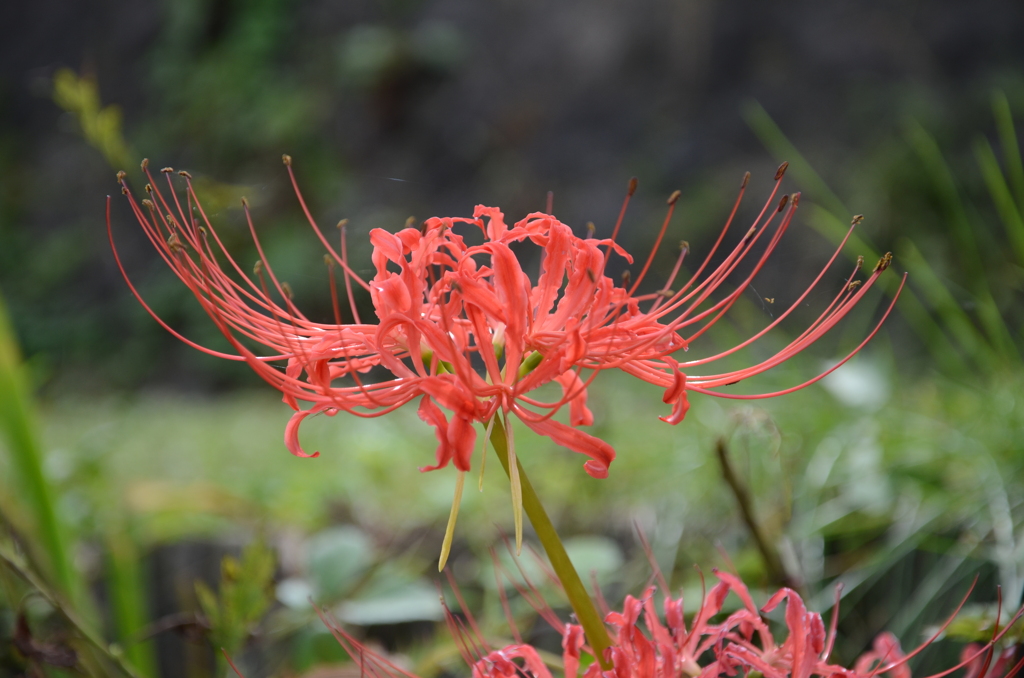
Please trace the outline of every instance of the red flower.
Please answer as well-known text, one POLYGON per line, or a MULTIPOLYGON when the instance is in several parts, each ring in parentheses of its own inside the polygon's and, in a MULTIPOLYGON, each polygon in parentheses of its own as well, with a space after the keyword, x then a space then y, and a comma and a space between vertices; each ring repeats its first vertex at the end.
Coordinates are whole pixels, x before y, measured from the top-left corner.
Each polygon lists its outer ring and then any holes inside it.
MULTIPOLYGON (((618 286, 604 273, 611 255, 632 258, 614 242, 627 204, 637 185, 633 181, 611 239, 580 238, 550 214, 534 213, 508 228, 500 209, 478 206, 471 218, 430 218, 419 228, 369 232, 375 276, 366 282, 349 267, 343 227, 340 251, 333 248, 310 215, 296 185, 296 193, 314 231, 329 252, 335 323, 311 322, 293 303, 288 285, 277 278, 263 253, 246 204, 245 211, 260 258, 251 279, 230 256, 202 209, 186 172, 184 197, 176 193, 167 168, 168 195, 156 188, 144 161, 150 197, 139 203, 118 175, 136 218, 161 256, 191 290, 236 352, 228 355, 194 344, 157 318, 173 334, 206 353, 245 362, 279 391, 295 412, 285 431, 285 444, 294 455, 309 456, 299 444, 298 429, 306 416, 344 411, 361 416, 378 417, 415 400, 421 418, 435 428, 439 446, 431 470, 453 463, 459 471, 468 471, 476 437, 474 423, 514 414, 532 430, 589 457, 584 469, 593 477, 605 477, 615 453, 609 444, 578 429, 594 422, 587 404, 587 386, 599 370, 618 368, 665 388, 664 400, 673 410, 661 419, 676 425, 688 410, 687 390, 733 398, 768 397, 722 393, 715 389, 770 369, 807 347, 835 325, 863 296, 890 262, 887 254, 862 285, 846 284, 820 318, 777 355, 744 370, 697 376, 689 370, 741 349, 771 330, 804 300, 837 257, 837 252, 803 295, 756 336, 718 355, 679 363, 672 354, 684 349, 732 306, 762 267, 791 222, 800 196, 775 198, 785 166, 779 170, 775 188, 752 227, 717 267, 704 274, 734 218, 739 201, 706 261, 679 291, 669 290, 680 269, 685 247, 665 288, 653 294, 636 294, 667 228, 679 192, 675 193, 655 246, 633 284, 618 286), (750 272, 719 302, 710 299, 763 238, 768 240, 750 272), (527 243, 541 249, 541 270, 534 285, 512 249, 527 243), (362 323, 354 303, 353 282, 369 292, 377 317, 375 323, 362 323), (341 267, 353 322, 343 324, 334 283, 334 266, 341 267), (549 403, 530 395, 549 382, 558 382, 563 396, 549 403), (368 383, 364 375, 379 366, 389 377, 368 383), (469 245, 466 229, 480 228, 483 243, 469 245), (552 418, 565 404, 569 406, 568 425, 552 418), (252 342, 265 348, 259 354, 249 347, 252 342)), ((284 158, 294 185, 290 159, 284 158)))
MULTIPOLYGON (((828 663, 835 639, 838 595, 830 629, 827 633, 821 615, 807 610, 800 596, 789 588, 780 589, 758 610, 740 578, 725 573, 715 572, 720 582, 708 593, 689 629, 683 619, 683 599, 664 598, 665 622, 661 621, 654 605, 654 587, 649 588, 642 599, 627 596, 622 613, 609 612, 605 622, 618 630, 610 652, 614 668, 604 673, 595 661, 585 672, 585 678, 672 678, 686 676, 690 678, 713 678, 761 673, 765 678, 841 678, 872 678, 883 674, 891 678, 912 678, 907 662, 938 637, 953 617, 930 639, 911 653, 904 655, 895 636, 886 632, 877 637, 871 650, 858 659, 852 670, 828 663), (775 610, 785 600, 786 639, 779 643, 773 636, 763 616, 775 610), (739 597, 742 607, 718 624, 710 621, 719 614, 730 590, 739 597), (647 633, 637 627, 642 617, 647 633)), ((583 636, 576 625, 565 625, 563 644, 567 678, 575 678, 583 636)), ((933 677, 938 678, 961 668, 986 664, 995 644, 1011 626, 1013 622, 984 646, 974 646, 964 653, 959 664, 933 677)), ((475 668, 473 675, 488 678, 493 674, 475 668)), ((476 663, 487 667, 491 655, 476 663)), ((550 674, 534 674, 539 678, 550 678, 550 674)))
MULTIPOLYGON (((958 611, 931 638, 909 654, 904 654, 893 634, 883 633, 876 638, 872 649, 855 662, 853 670, 830 663, 829 658, 835 640, 838 596, 828 631, 820 614, 808 611, 799 595, 787 588, 780 589, 759 610, 746 587, 737 576, 716 572, 719 582, 708 592, 689 626, 685 623, 683 599, 663 599, 664 619, 658 613, 654 603, 655 587, 649 588, 641 599, 627 596, 621 612, 608 612, 604 621, 615 630, 612 647, 608 651, 612 669, 604 672, 596 661, 589 664, 582 678, 729 678, 760 673, 766 678, 871 678, 884 675, 890 678, 912 678, 907 662, 935 640, 944 631, 958 611), (780 642, 774 637, 764 616, 785 602, 786 638, 780 642), (716 622, 731 591, 743 605, 723 620, 716 622)), ((552 678, 552 673, 532 646, 520 642, 493 650, 481 635, 473 618, 467 614, 468 626, 449 612, 449 626, 475 678, 512 678, 529 674, 536 678, 552 678)), ((367 650, 349 634, 321 614, 337 640, 366 673, 391 678, 417 678, 367 650)), ((560 623, 548 607, 537 609, 562 634, 564 678, 578 678, 582 650, 587 650, 581 626, 560 623)), ((996 644, 1021 616, 1023 609, 987 644, 970 646, 964 650, 960 663, 929 678, 941 678, 965 666, 973 677, 988 668, 996 644)), ((1006 673, 1012 652, 1003 652, 991 675, 998 677, 1017 673, 1023 660, 1006 673)))

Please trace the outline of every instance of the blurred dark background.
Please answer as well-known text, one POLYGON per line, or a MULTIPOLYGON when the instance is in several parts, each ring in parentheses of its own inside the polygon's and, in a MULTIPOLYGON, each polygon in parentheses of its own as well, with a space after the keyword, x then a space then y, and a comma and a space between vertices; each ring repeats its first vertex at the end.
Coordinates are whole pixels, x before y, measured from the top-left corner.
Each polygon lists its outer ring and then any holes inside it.
MULTIPOLYGON (((238 224, 237 196, 247 193, 275 264, 285 271, 305 308, 327 308, 326 277, 308 273, 321 256, 299 213, 278 157, 292 154, 301 184, 322 223, 350 218, 355 262, 369 262, 361 235, 375 226, 400 227, 408 216, 465 215, 478 203, 499 205, 513 220, 543 205, 547 190, 554 190, 556 214, 575 227, 591 220, 608 229, 631 175, 640 177, 641 189, 625 240, 637 252, 653 236, 666 194, 681 187, 684 208, 673 231, 697 243, 717 231, 744 170, 755 172, 751 203, 758 202, 777 162, 743 114, 756 100, 852 211, 869 215, 862 230, 884 250, 899 236, 911 235, 942 270, 958 260, 934 234, 939 206, 906 139, 907 120, 915 120, 938 139, 968 192, 983 189, 968 143, 978 132, 991 133, 990 92, 1000 88, 1018 110, 1024 109, 1024 7, 1015 2, 783 3, 680 1, 532 3, 410 0, 371 2, 184 0, 176 2, 5 2, 0 19, 0 280, 25 350, 45 383, 134 388, 145 384, 206 389, 230 386, 251 377, 178 344, 138 309, 114 267, 103 229, 104 196, 115 191, 113 168, 124 169, 140 189, 139 158, 206 177, 224 196, 218 218, 238 224), (117 107, 105 128, 125 141, 102 152, 83 135, 82 107, 54 100, 55 75, 67 68, 97 88, 99 109, 117 107)), ((204 342, 218 339, 185 289, 155 264, 122 202, 114 199, 114 229, 141 292, 175 325, 204 342)), ((796 262, 813 239, 796 237, 781 255, 796 262)), ((228 229, 230 243, 244 252, 246 234, 228 229)))

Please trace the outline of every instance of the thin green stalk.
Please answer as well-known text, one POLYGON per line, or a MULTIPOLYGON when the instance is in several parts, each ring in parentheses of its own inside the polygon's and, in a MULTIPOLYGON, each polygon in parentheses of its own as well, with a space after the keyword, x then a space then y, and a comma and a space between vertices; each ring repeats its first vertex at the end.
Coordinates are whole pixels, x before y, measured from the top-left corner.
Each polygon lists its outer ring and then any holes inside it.
MULTIPOLYGON (((555 529, 520 462, 515 459, 521 484, 523 507, 563 587, 571 605, 581 625, 598 662, 604 670, 610 670, 613 666, 604 658, 605 650, 611 647, 612 642, 601 617, 568 555, 555 529)), ((495 415, 490 437, 491 444, 506 473, 512 478, 505 430, 499 418, 495 415)))
POLYGON ((138 548, 130 537, 119 531, 113 531, 107 538, 108 555, 107 568, 107 580, 110 596, 110 605, 117 637, 122 645, 125 657, 140 674, 147 676, 157 676, 156 660, 152 641, 138 639, 139 634, 149 621, 146 609, 145 591, 138 548))
POLYGON ((789 576, 773 543, 766 535, 763 526, 758 521, 749 490, 738 476, 729 459, 728 449, 724 437, 717 441, 716 450, 723 476, 737 503, 741 516, 753 539, 757 548, 761 555, 768 575, 772 583, 799 590, 800 585, 789 576))

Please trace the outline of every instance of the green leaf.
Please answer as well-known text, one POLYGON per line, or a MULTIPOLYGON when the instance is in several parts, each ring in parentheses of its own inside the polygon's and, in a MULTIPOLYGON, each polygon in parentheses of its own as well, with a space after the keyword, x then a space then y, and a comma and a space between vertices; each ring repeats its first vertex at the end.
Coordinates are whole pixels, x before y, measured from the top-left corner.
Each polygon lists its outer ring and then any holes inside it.
POLYGON ((404 623, 418 621, 440 621, 444 619, 444 611, 441 605, 437 588, 423 581, 415 581, 390 592, 363 599, 345 601, 336 610, 338 618, 344 622, 362 626, 371 625, 404 623))
POLYGON ((111 611, 119 642, 124 646, 126 659, 144 676, 157 676, 156 660, 152 641, 138 641, 137 636, 147 624, 146 591, 140 568, 140 560, 137 546, 133 540, 122 532, 109 535, 107 541, 108 551, 107 574, 111 611))
MULTIPOLYGON (((838 244, 846 234, 851 216, 848 209, 789 140, 758 102, 751 99, 744 108, 744 114, 749 126, 778 160, 787 160, 790 164, 790 170, 801 185, 807 187, 807 194, 812 200, 806 207, 809 225, 834 244, 838 244)), ((900 309, 920 338, 928 344, 933 358, 948 371, 962 371, 964 362, 947 340, 941 328, 935 321, 912 290, 904 289, 900 309)), ((879 253, 868 239, 862 239, 856 232, 851 235, 844 253, 849 260, 854 261, 862 254, 869 262, 879 258, 879 253)), ((877 283, 891 297, 898 289, 899 279, 887 275, 877 283)))
POLYGON ((38 534, 48 575, 59 592, 78 603, 83 590, 69 559, 63 527, 59 523, 53 500, 52 489, 43 472, 42 451, 39 439, 34 410, 29 393, 20 354, 10 323, 4 302, 0 298, 0 428, 7 440, 7 449, 18 477, 18 485, 31 509, 34 528, 38 534))
POLYGON ((800 185, 805 188, 806 195, 844 222, 848 223, 852 214, 819 174, 790 141, 758 101, 751 99, 743 106, 743 115, 748 124, 762 142, 777 159, 789 162, 789 170, 800 185))
POLYGON ((940 279, 914 244, 905 238, 900 241, 900 259, 904 261, 916 285, 924 294, 942 321, 943 325, 959 344, 963 353, 971 358, 983 369, 990 370, 994 368, 995 358, 990 347, 959 303, 940 279))
POLYGON ((339 599, 354 587, 359 578, 374 561, 374 549, 371 540, 361 531, 354 527, 346 526, 324 531, 314 536, 310 541, 308 553, 310 579, 319 602, 327 602, 339 599))
POLYGON ((971 224, 951 170, 945 160, 935 139, 917 121, 910 121, 907 126, 908 139, 920 158, 946 214, 965 273, 973 283, 972 290, 976 300, 978 317, 993 347, 1006 358, 1020 358, 1009 330, 992 296, 971 224))
POLYGON ((993 94, 993 111, 1003 151, 1003 159, 1009 179, 1019 209, 1024 211, 1024 164, 1018 143, 1010 107, 1005 93, 996 90, 993 94))

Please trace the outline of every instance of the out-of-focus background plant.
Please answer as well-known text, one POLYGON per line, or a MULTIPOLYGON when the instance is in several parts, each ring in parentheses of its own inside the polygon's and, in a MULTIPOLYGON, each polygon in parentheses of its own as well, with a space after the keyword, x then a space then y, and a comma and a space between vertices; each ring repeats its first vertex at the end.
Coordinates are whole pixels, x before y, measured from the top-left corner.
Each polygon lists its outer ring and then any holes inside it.
MULTIPOLYGON (((741 405, 695 398, 686 422, 675 428, 655 422, 661 394, 613 375, 597 379, 591 398, 598 433, 620 452, 607 481, 582 475, 573 456, 525 434, 517 443, 581 570, 593 571, 610 601, 641 587, 651 570, 635 536, 639 524, 672 585, 700 597, 700 567, 736 568, 755 588, 794 582, 819 611, 831 606, 834 583, 843 582, 840 658, 850 662, 885 627, 913 646, 978 579, 972 606, 915 668, 928 671, 992 628, 997 584, 1008 609, 1020 604, 1024 583, 1024 340, 1024 175, 1019 138, 1024 115, 1024 8, 1009 0, 974 3, 803 3, 785 8, 705 0, 543 5, 446 1, 192 0, 119 4, 53 0, 0 7, 0 284, 7 316, 0 325, 0 676, 20 673, 164 676, 223 675, 222 646, 249 676, 354 676, 310 600, 426 677, 466 671, 445 632, 432 571, 451 500, 452 476, 416 472, 433 454, 432 434, 410 411, 371 421, 340 417, 307 423, 304 441, 324 454, 317 460, 292 459, 280 442, 289 411, 243 367, 200 355, 167 335, 133 300, 112 262, 103 227, 104 199, 119 168, 140 185, 139 159, 190 171, 229 248, 256 260, 237 205, 247 195, 269 258, 308 315, 330 319, 330 295, 318 245, 301 218, 278 158, 290 153, 314 213, 326 224, 348 217, 352 261, 370 269, 365 234, 373 227, 400 228, 409 216, 469 215, 475 203, 499 205, 514 219, 543 206, 548 189, 563 222, 609 230, 630 175, 642 180, 622 242, 633 252, 645 253, 668 192, 683 189, 673 231, 699 257, 712 243, 745 169, 753 171, 752 196, 769 183, 778 160, 790 161, 789 188, 804 191, 797 226, 729 320, 697 352, 760 329, 804 287, 854 212, 867 215, 847 253, 868 258, 890 249, 911 280, 894 316, 865 352, 821 384, 778 400, 741 405)), ((558 644, 493 565, 520 575, 498 543, 512 521, 497 465, 487 470, 484 493, 466 492, 451 569, 488 635, 508 635, 500 590, 511 591, 511 612, 533 641, 557 653, 558 644)), ((166 320, 195 340, 218 346, 218 333, 186 289, 156 259, 115 194, 114 225, 138 289, 166 320)), ((862 337, 879 308, 863 306, 835 337, 764 379, 767 385, 797 384, 862 337)), ((561 600, 529 557, 521 563, 556 608, 561 600)), ((663 280, 675 257, 668 250, 655 261, 663 280)))

